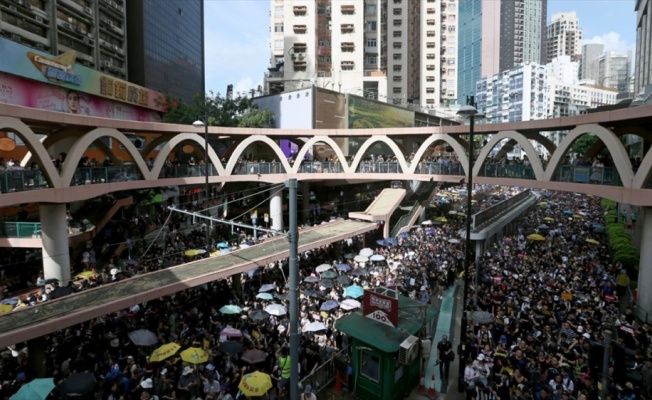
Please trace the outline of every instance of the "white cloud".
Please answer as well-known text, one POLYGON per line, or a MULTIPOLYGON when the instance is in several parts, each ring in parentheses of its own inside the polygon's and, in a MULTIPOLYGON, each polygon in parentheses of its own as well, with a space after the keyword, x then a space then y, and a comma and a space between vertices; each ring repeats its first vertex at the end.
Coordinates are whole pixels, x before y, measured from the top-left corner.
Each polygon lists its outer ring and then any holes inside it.
POLYGON ((635 44, 629 42, 625 39, 618 33, 614 31, 600 35, 596 36, 589 39, 585 39, 582 44, 603 44, 606 52, 612 51, 617 52, 625 52, 629 50, 634 50, 635 44))

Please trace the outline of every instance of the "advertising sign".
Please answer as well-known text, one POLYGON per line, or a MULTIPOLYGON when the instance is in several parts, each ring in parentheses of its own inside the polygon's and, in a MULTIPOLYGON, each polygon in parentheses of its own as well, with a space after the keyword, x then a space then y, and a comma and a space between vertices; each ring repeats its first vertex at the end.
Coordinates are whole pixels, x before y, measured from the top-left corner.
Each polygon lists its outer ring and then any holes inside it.
POLYGON ((365 290, 363 300, 363 315, 376 321, 396 328, 398 326, 399 304, 397 298, 392 297, 369 290, 365 290))
POLYGON ((406 109, 357 96, 348 94, 348 125, 349 129, 369 128, 389 128, 414 127, 414 112, 406 109))
POLYGON ((74 91, 86 93, 126 103, 159 111, 165 111, 165 99, 163 94, 128 82, 81 65, 76 64, 77 53, 73 50, 55 57, 47 53, 33 49, 0 37, 0 52, 3 56, 0 60, 0 71, 10 74, 54 85, 74 91))

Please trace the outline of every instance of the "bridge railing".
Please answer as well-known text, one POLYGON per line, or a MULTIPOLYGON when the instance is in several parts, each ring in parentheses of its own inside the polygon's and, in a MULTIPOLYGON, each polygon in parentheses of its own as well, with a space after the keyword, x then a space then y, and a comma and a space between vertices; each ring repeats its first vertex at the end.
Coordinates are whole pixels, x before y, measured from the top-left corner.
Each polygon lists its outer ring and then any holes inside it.
POLYGON ((414 215, 417 210, 419 209, 420 205, 419 201, 416 201, 413 205, 408 213, 401 216, 395 224, 391 231, 390 237, 396 237, 399 233, 402 228, 406 226, 414 215))
POLYGON ((506 211, 530 196, 531 192, 530 190, 526 190, 485 209, 475 213, 472 217, 471 229, 474 230, 480 228, 484 224, 506 211))
POLYGON ((17 238, 30 238, 39 236, 41 231, 41 224, 37 222, 20 222, 7 221, 0 223, 0 237, 17 238))

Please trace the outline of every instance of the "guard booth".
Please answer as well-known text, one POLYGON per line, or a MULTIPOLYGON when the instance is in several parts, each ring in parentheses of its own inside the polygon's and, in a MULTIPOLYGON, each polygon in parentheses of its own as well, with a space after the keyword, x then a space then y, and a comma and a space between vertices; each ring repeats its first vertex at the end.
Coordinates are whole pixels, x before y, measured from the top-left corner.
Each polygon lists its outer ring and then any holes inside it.
POLYGON ((362 311, 355 312, 337 321, 335 327, 352 338, 351 343, 352 352, 351 361, 353 372, 348 381, 348 390, 365 399, 374 400, 391 400, 404 399, 420 382, 422 363, 421 339, 430 333, 433 321, 439 310, 430 304, 425 304, 397 294, 394 289, 382 288, 365 290, 362 311))

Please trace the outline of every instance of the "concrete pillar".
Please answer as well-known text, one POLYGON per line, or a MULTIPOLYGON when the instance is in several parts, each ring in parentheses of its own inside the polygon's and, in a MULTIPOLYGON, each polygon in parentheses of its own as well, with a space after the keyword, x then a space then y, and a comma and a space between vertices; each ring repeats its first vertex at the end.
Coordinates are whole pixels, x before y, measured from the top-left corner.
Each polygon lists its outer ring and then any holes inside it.
POLYGON ((61 286, 67 286, 71 276, 68 231, 66 215, 66 204, 40 204, 41 234, 43 246, 43 263, 44 277, 46 280, 51 278, 58 279, 61 286))
MULTIPOLYGON (((652 284, 652 266, 649 265, 649 262, 652 258, 652 246, 641 246, 640 253, 640 259, 638 279, 638 305, 639 317, 645 321, 652 320, 652 291, 644 288, 652 284)), ((652 207, 641 208, 641 215, 638 215, 637 225, 640 225, 642 239, 640 243, 652 243, 652 207)))
POLYGON ((270 207, 271 229, 282 231, 283 229, 283 200, 282 202, 283 191, 279 191, 271 198, 270 203, 270 207))
POLYGON ((310 185, 306 182, 301 182, 302 196, 302 217, 304 224, 310 217, 310 185))
POLYGON ((476 261, 481 259, 482 256, 484 251, 484 241, 482 240, 478 240, 476 241, 475 242, 475 259, 476 261))
POLYGON ((38 338, 32 339, 27 342, 28 358, 28 369, 31 377, 38 378, 47 378, 46 357, 46 342, 44 337, 40 337, 38 338))

